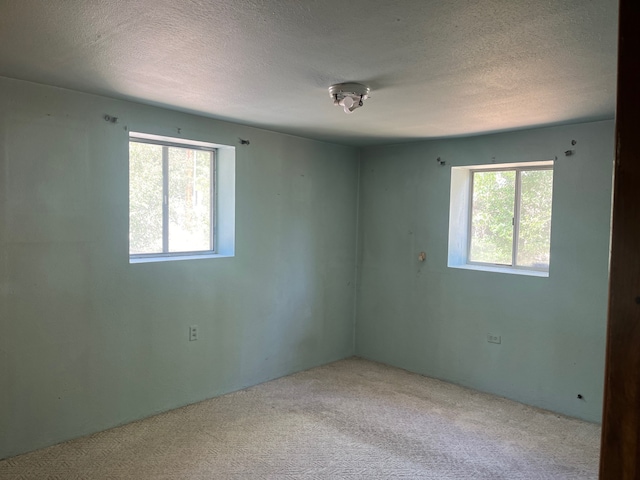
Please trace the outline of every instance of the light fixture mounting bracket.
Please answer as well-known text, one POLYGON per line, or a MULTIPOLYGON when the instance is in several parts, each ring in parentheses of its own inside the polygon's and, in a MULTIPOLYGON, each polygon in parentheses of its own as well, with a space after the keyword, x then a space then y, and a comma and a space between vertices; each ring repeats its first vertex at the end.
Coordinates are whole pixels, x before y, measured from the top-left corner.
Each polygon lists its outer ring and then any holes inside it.
POLYGON ((334 105, 341 106, 344 108, 345 113, 352 113, 357 108, 363 106, 363 102, 369 97, 370 89, 368 86, 358 83, 348 82, 331 85, 329 88, 329 93, 334 102, 334 105))

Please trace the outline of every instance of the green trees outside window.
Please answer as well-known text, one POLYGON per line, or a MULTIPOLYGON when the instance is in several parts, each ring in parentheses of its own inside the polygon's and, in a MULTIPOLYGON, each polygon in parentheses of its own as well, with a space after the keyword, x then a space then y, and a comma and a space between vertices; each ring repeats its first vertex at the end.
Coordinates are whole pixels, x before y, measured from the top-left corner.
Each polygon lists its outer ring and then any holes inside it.
POLYGON ((129 151, 129 208, 130 216, 129 235, 130 255, 156 254, 213 251, 213 225, 214 173, 215 151, 166 145, 131 140, 129 151))
POLYGON ((553 172, 552 168, 515 168, 495 171, 476 170, 472 174, 472 202, 470 215, 469 262, 513 266, 541 270, 549 270, 553 172))

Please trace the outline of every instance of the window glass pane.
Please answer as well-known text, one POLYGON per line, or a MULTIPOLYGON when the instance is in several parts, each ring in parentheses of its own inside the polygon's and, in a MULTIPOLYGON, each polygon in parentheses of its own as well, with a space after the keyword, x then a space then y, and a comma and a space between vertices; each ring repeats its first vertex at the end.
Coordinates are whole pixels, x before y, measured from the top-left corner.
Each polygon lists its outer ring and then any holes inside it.
POLYGON ((515 199, 515 171, 500 171, 498 172, 473 172, 473 194, 471 220, 471 231, 469 261, 477 262, 508 265, 512 265, 514 203, 515 199))
POLYGON ((211 250, 211 162, 212 152, 173 147, 168 147, 169 171, 168 181, 169 185, 169 252, 182 252, 211 250))
POLYGON ((129 142, 129 157, 129 234, 129 244, 130 254, 155 253, 162 253, 163 238, 162 234, 163 198, 162 146, 133 142, 129 142))
POLYGON ((549 269, 550 238, 552 203, 553 170, 531 170, 521 172, 521 189, 520 220, 517 261, 516 265, 544 269, 549 269))

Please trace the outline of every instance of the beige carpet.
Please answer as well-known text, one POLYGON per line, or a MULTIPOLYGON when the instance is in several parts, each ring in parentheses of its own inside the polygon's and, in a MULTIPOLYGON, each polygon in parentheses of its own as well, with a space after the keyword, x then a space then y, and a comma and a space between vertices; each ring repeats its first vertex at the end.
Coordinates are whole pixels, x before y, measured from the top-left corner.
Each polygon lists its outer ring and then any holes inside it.
POLYGON ((597 478, 600 427, 596 425, 568 418, 361 359, 350 359, 300 373, 120 427, 0 462, 0 479, 238 479, 267 478, 280 479, 375 478, 438 479, 569 479, 584 480, 597 478))

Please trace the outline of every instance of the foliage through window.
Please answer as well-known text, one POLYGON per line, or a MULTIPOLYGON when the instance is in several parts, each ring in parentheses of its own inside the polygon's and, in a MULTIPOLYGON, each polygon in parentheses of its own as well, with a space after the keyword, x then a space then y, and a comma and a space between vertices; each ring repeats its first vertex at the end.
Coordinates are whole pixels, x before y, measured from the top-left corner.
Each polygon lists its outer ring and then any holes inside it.
POLYGON ((215 150, 187 145, 177 145, 144 139, 131 138, 129 146, 129 256, 172 255, 190 253, 214 252, 214 196, 215 150))
POLYGON ((467 259, 469 264, 482 264, 503 265, 519 268, 549 271, 553 172, 552 167, 525 167, 496 170, 472 170, 471 197, 467 259))

